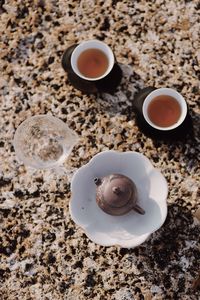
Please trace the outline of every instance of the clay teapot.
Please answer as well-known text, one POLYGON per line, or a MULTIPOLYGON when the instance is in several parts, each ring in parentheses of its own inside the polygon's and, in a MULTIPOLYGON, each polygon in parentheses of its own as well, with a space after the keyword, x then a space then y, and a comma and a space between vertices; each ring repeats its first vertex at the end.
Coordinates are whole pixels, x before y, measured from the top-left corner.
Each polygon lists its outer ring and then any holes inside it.
POLYGON ((113 174, 100 178, 95 178, 94 181, 97 187, 96 194, 96 200, 99 207, 105 212, 111 215, 123 215, 127 213, 132 209, 141 214, 145 214, 145 212, 137 203, 138 199, 136 186, 132 180, 128 177, 124 175, 120 174, 113 174))

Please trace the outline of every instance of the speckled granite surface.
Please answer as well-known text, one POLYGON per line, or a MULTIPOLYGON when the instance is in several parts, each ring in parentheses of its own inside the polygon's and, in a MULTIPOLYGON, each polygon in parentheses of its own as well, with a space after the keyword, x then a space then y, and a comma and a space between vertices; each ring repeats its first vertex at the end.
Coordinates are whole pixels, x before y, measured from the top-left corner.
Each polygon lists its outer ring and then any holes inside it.
POLYGON ((0 55, 1 59, 0 94, 0 273, 0 299, 14 300, 19 299, 55 299, 80 300, 84 299, 147 300, 175 299, 194 300, 199 299, 199 224, 197 211, 199 204, 199 130, 200 124, 199 109, 200 45, 199 41, 200 25, 199 19, 200 7, 199 1, 166 1, 162 0, 150 1, 88 1, 56 1, 52 0, 18 1, 0 1, 0 55), (168 199, 169 211, 167 219, 163 227, 151 236, 149 240, 136 249, 104 248, 89 241, 82 230, 71 221, 68 210, 68 205, 70 198, 70 180, 74 171, 87 162, 95 154, 106 149, 113 149, 121 151, 134 150, 145 154, 155 166, 161 169, 169 184, 169 195, 168 199), (18 125, 30 115, 49 113, 60 118, 79 134, 80 141, 63 167, 55 171, 38 171, 27 168, 16 159, 12 143, 13 136, 18 125), (138 128, 132 108, 135 93, 145 86, 168 87, 176 88, 187 99, 194 126, 194 136, 188 136, 184 142, 179 141, 171 143, 153 140, 145 136, 138 128), (84 95, 69 84, 66 74, 61 66, 61 58, 64 51, 69 45, 91 37, 103 40, 111 46, 123 71, 123 79, 115 95, 84 95))

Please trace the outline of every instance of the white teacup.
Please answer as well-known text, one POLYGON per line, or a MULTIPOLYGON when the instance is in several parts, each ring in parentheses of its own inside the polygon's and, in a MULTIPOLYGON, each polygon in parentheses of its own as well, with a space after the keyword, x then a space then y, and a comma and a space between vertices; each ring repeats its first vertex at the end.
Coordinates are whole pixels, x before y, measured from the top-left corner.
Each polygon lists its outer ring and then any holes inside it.
POLYGON ((175 90, 170 88, 160 88, 151 92, 144 100, 142 109, 143 115, 148 124, 152 126, 153 128, 166 131, 167 130, 171 130, 176 128, 181 125, 185 118, 187 114, 187 105, 185 100, 182 95, 175 90), (153 123, 153 122, 150 118, 148 113, 148 109, 151 102, 158 96, 170 96, 174 98, 180 106, 180 115, 178 119, 172 125, 163 127, 164 126, 159 126, 153 123))
POLYGON ((86 80, 95 81, 103 78, 109 74, 112 69, 114 65, 115 60, 114 55, 111 49, 108 45, 103 42, 96 40, 87 40, 89 41, 84 41, 77 46, 72 53, 71 58, 71 65, 74 72, 81 78, 86 80), (88 50, 89 49, 97 49, 103 52, 106 56, 108 60, 108 65, 105 71, 101 76, 97 77, 88 77, 83 75, 80 71, 78 67, 78 60, 81 54, 86 50, 88 50))

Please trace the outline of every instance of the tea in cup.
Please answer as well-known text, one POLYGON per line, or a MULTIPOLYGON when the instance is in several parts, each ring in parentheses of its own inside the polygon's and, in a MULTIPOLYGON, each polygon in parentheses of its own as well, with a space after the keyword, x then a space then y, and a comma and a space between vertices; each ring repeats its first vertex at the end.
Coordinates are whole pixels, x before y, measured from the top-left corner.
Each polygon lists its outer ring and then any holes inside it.
POLYGON ((73 70, 80 78, 91 81, 94 81, 102 79, 108 75, 111 71, 114 65, 115 60, 114 55, 111 49, 108 45, 103 42, 96 40, 87 40, 89 41, 84 41, 77 46, 72 53, 71 58, 71 65, 73 70))
POLYGON ((160 130, 169 130, 174 129, 181 125, 185 118, 187 114, 187 105, 185 100, 182 95, 175 90, 170 88, 160 88, 151 92, 144 100, 142 109, 143 115, 148 124, 154 128, 160 130))

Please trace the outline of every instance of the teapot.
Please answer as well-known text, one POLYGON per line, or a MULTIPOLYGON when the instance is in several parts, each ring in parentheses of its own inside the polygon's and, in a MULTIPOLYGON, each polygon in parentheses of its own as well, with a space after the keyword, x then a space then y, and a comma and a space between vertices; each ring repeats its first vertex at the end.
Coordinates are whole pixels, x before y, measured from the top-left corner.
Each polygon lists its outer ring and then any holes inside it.
POLYGON ((135 183, 128 177, 124 175, 120 174, 111 174, 101 178, 94 178, 94 182, 96 185, 96 201, 98 205, 104 212, 108 214, 117 216, 126 214, 133 209, 138 213, 143 215, 146 212, 137 204, 138 198, 137 189, 135 183))

